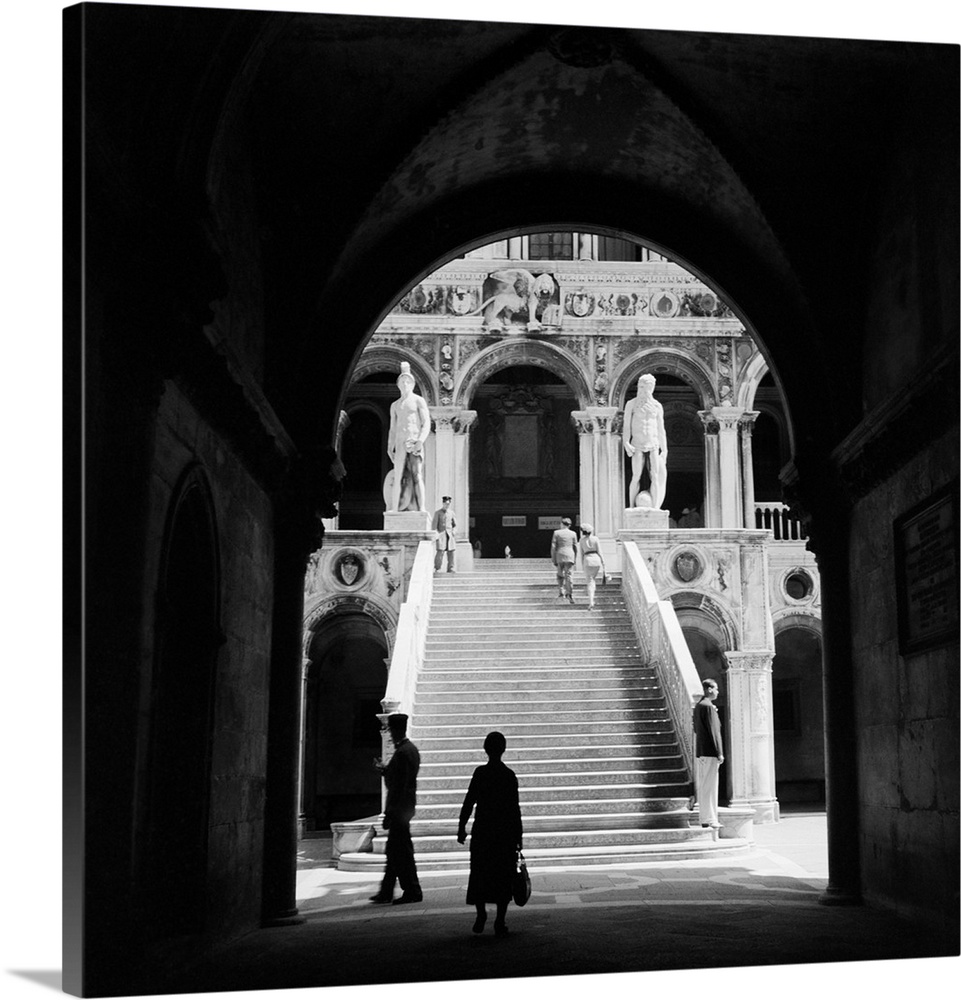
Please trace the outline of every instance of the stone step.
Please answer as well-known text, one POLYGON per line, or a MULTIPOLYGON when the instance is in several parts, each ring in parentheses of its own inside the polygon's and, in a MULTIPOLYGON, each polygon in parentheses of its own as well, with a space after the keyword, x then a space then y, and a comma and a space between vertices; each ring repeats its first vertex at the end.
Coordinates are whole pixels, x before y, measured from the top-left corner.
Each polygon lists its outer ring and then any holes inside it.
POLYGON ((442 613, 432 612, 429 619, 429 632, 431 638, 470 634, 482 638, 512 637, 521 636, 556 637, 558 623, 566 629, 576 613, 578 624, 578 636, 590 636, 632 639, 636 634, 625 613, 597 608, 593 611, 569 606, 557 608, 557 616, 548 620, 546 613, 535 614, 513 603, 510 607, 517 612, 512 619, 505 613, 494 616, 487 614, 471 618, 460 612, 442 613))
MULTIPOLYGON (((652 794, 645 786, 627 784, 610 786, 601 784, 573 786, 558 784, 553 786, 520 787, 520 799, 523 816, 530 810, 543 814, 562 811, 599 813, 610 807, 617 811, 673 811, 686 809, 691 794, 677 796, 652 794)), ((465 787, 435 790, 428 795, 421 794, 418 799, 417 814, 428 819, 439 812, 459 811, 466 793, 465 787)))
MULTIPOLYGON (((515 762, 531 763, 557 760, 560 756, 565 760, 593 761, 598 760, 627 759, 650 761, 671 759, 681 766, 682 758, 676 743, 642 744, 632 742, 621 746, 606 744, 590 746, 572 746, 565 744, 561 746, 528 748, 512 745, 510 758, 504 761, 512 769, 515 762)), ((476 767, 484 764, 485 760, 479 759, 476 747, 428 753, 420 743, 422 767, 435 763, 458 764, 464 767, 476 767)))
POLYGON ((547 704, 561 705, 571 702, 584 703, 597 701, 615 703, 625 700, 656 700, 663 703, 660 687, 655 684, 636 684, 619 686, 575 687, 559 688, 549 693, 543 684, 514 682, 491 686, 475 681, 462 683, 451 681, 441 685, 421 685, 417 695, 417 706, 421 712, 426 705, 448 705, 457 703, 471 705, 500 703, 507 699, 513 703, 539 701, 547 704))
POLYGON ((425 665, 432 669, 449 669, 466 668, 479 671, 523 667, 542 667, 546 668, 567 667, 576 667, 588 671, 600 668, 622 665, 629 668, 640 666, 639 654, 609 654, 602 659, 588 652, 567 654, 536 654, 532 652, 526 654, 495 657, 488 656, 474 658, 466 654, 460 655, 449 652, 428 652, 425 656, 425 665))
MULTIPOLYGON (((616 771, 632 771, 645 776, 671 774, 673 779, 683 768, 681 760, 676 754, 655 757, 616 756, 583 758, 560 756, 538 760, 516 760, 511 763, 511 768, 520 778, 529 773, 542 773, 548 771, 562 775, 584 771, 595 773, 605 773, 608 769, 616 771)), ((465 772, 466 762, 451 761, 441 758, 436 760, 422 758, 418 780, 441 775, 468 775, 468 781, 472 769, 465 772)))
POLYGON ((594 686, 626 691, 638 687, 659 687, 653 670, 646 668, 628 671, 617 668, 597 670, 587 674, 571 669, 563 671, 531 670, 518 669, 511 671, 488 671, 479 676, 467 669, 442 671, 422 670, 418 683, 418 701, 422 693, 447 690, 459 690, 470 692, 480 689, 491 691, 509 691, 547 687, 554 692, 579 691, 594 686))
MULTIPOLYGON (((546 788, 534 789, 520 788, 520 801, 524 817, 566 814, 571 815, 595 815, 605 813, 680 813, 689 814, 687 797, 674 797, 642 796, 631 793, 630 786, 624 786, 627 793, 602 795, 602 786, 590 787, 598 794, 584 795, 582 787, 567 788, 564 797, 548 797, 546 788)), ((459 813, 466 789, 459 792, 451 791, 443 796, 439 793, 417 802, 417 816, 422 819, 433 819, 459 813)))
MULTIPOLYGON (((633 768, 629 770, 608 771, 588 770, 566 772, 562 775, 552 771, 529 771, 519 775, 525 788, 555 788, 561 786, 571 788, 582 785, 595 787, 601 785, 613 786, 625 784, 634 785, 642 797, 678 797, 689 796, 691 784, 684 769, 660 771, 644 771, 633 768)), ((434 791, 460 790, 461 796, 465 793, 470 781, 471 771, 437 776, 423 773, 423 767, 418 777, 418 798, 423 797, 425 802, 429 801, 428 795, 434 791)))
MULTIPOLYGON (((644 863, 672 864, 684 860, 718 859, 737 856, 750 850, 754 846, 752 841, 740 838, 719 839, 712 831, 704 831, 694 838, 672 842, 657 841, 641 843, 550 847, 528 847, 525 839, 524 854, 528 868, 531 872, 534 892, 538 891, 536 876, 538 870, 606 865, 611 866, 644 863)), ((469 869, 469 852, 466 846, 457 845, 459 849, 436 852, 425 850, 421 844, 415 844, 418 872, 445 872, 466 874, 469 869)), ((381 851, 344 853, 338 859, 337 870, 378 874, 384 871, 385 859, 381 851)))
MULTIPOLYGON (((549 736, 572 739, 582 742, 589 737, 608 739, 614 734, 648 738, 656 734, 661 734, 667 738, 675 741, 674 728, 666 719, 651 719, 643 722, 636 719, 609 719, 579 728, 573 737, 570 723, 552 719, 548 722, 512 721, 509 726, 500 726, 500 730, 507 739, 507 746, 514 746, 521 737, 533 736, 539 739, 549 736)), ((411 737, 418 746, 429 739, 450 739, 454 737, 463 737, 475 741, 475 746, 483 746, 485 735, 498 728, 490 718, 479 719, 473 715, 468 722, 454 722, 450 720, 428 724, 421 721, 418 715, 415 729, 411 728, 411 737)))
POLYGON ((458 713, 482 713, 502 716, 509 713, 538 711, 556 713, 646 710, 665 707, 665 700, 658 688, 638 689, 633 692, 610 688, 604 697, 601 691, 595 698, 589 690, 582 698, 575 692, 564 692, 563 697, 549 692, 542 688, 504 692, 453 692, 419 693, 416 702, 419 714, 458 713))
POLYGON ((493 637, 486 634, 436 637, 427 640, 425 646, 426 654, 448 652, 470 654, 475 653, 479 656, 501 654, 525 655, 529 653, 546 654, 561 652, 591 655, 597 658, 610 654, 617 655, 632 655, 640 660, 641 655, 638 643, 622 637, 582 636, 579 631, 571 635, 547 637, 526 635, 519 631, 514 637, 493 637))
MULTIPOLYGON (((524 838, 541 833, 560 832, 598 832, 616 828, 622 830, 664 830, 689 829, 687 809, 674 812, 610 812, 593 814, 587 813, 544 815, 523 813, 524 838)), ((452 811, 448 815, 431 819, 423 819, 418 815, 411 823, 412 837, 423 837, 451 835, 456 832, 460 811, 452 811)))
MULTIPOLYGON (((523 840, 525 858, 529 850, 579 847, 624 846, 688 842, 706 839, 713 831, 686 827, 662 828, 613 827, 606 830, 576 829, 524 832, 523 840)), ((449 834, 420 835, 413 838, 415 854, 439 852, 460 852, 464 847, 456 842, 456 829, 449 834)), ((379 854, 386 842, 386 837, 377 836, 374 841, 374 851, 379 854)))
MULTIPOLYGON (((633 747, 642 750, 654 746, 678 747, 674 731, 642 733, 626 728, 594 733, 579 731, 575 735, 567 734, 563 737, 568 754, 575 755, 577 750, 605 749, 611 747, 633 747)), ((446 736, 418 735, 417 743, 422 755, 444 752, 472 755, 476 766, 487 761, 482 752, 483 735, 446 736)), ((534 733, 515 734, 509 739, 507 755, 505 761, 509 767, 511 758, 522 756, 530 760, 534 753, 554 754, 560 738, 547 736, 539 731, 534 733)))
MULTIPOLYGON (((495 703, 485 706, 484 714, 489 718, 495 719, 506 728, 532 723, 549 721, 577 728, 596 722, 603 723, 622 721, 654 722, 671 725, 664 706, 649 707, 612 707, 607 709, 558 708, 552 705, 541 710, 532 707, 519 712, 512 703, 505 703, 502 709, 495 703)), ((417 710, 418 727, 427 727, 441 725, 469 725, 477 722, 477 712, 459 711, 444 712, 431 705, 424 711, 417 710)))

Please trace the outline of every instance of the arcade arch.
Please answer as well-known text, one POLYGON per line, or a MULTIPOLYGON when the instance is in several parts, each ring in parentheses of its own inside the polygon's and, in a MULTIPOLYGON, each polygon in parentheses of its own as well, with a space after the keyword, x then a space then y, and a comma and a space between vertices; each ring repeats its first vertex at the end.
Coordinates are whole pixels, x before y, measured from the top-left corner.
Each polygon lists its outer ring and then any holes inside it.
POLYGON ((380 808, 380 778, 369 762, 381 749, 380 727, 377 717, 386 687, 387 675, 388 640, 382 626, 370 615, 346 603, 326 613, 310 626, 306 646, 304 709, 304 748, 301 793, 301 823, 305 830, 328 828, 330 824, 376 814, 380 808))

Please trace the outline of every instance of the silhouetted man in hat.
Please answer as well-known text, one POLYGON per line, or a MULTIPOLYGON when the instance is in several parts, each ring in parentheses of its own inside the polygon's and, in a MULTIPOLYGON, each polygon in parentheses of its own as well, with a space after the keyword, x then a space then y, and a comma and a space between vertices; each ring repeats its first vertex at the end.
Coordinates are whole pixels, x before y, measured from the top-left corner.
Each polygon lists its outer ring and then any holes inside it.
POLYGON ((388 833, 386 849, 386 869, 379 892, 370 898, 375 904, 420 902, 423 897, 417 874, 409 825, 415 813, 416 799, 416 778, 420 763, 420 755, 416 747, 406 736, 408 716, 404 714, 391 714, 386 721, 395 750, 387 766, 378 759, 374 765, 382 772, 387 792, 382 826, 388 833), (393 894, 395 881, 400 881, 402 896, 395 900, 393 894))

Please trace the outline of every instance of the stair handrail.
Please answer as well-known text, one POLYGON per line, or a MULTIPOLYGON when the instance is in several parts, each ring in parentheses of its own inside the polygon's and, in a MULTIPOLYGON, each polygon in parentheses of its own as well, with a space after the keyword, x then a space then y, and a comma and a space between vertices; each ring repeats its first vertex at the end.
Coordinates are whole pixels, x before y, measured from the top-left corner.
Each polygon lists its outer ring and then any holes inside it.
POLYGON ((385 693, 381 703, 385 714, 400 712, 409 715, 408 732, 411 730, 414 718, 414 697, 417 679, 425 657, 426 637, 433 585, 434 542, 424 539, 417 546, 406 597, 400 608, 393 651, 391 656, 385 693))
POLYGON ((659 597, 648 567, 635 542, 625 540, 622 570, 622 590, 639 643, 647 659, 655 668, 674 720, 680 748, 689 773, 693 776, 695 763, 691 720, 693 705, 702 692, 701 682, 672 603, 659 597))

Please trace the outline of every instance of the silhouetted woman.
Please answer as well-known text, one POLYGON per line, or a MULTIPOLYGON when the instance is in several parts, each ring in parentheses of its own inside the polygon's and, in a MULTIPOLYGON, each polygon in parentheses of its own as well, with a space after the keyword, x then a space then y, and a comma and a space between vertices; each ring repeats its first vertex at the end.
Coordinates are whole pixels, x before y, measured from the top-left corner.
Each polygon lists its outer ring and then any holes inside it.
POLYGON ((489 758, 488 764, 475 768, 460 814, 457 841, 463 845, 467 836, 466 824, 476 806, 475 818, 471 829, 470 868, 466 902, 476 906, 477 915, 473 928, 474 933, 482 933, 487 920, 486 903, 496 904, 495 935, 507 935, 506 913, 512 894, 512 879, 515 872, 517 851, 522 847, 522 827, 516 774, 500 760, 506 748, 506 738, 497 731, 487 734, 483 747, 489 758))

